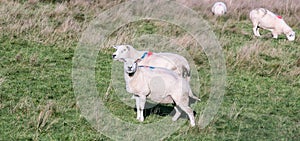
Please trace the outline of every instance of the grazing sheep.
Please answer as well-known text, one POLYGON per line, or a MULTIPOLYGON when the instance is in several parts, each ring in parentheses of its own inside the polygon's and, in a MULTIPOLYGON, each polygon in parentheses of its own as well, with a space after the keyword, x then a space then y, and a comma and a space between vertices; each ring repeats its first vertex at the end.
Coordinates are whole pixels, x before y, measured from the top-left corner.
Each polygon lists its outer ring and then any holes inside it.
POLYGON ((172 70, 187 80, 190 81, 190 69, 188 61, 183 57, 179 55, 171 53, 154 53, 146 51, 139 51, 129 45, 121 45, 113 47, 116 49, 112 56, 114 60, 118 60, 121 58, 131 58, 135 60, 139 59, 143 60, 138 64, 142 65, 160 67, 166 68, 172 70))
MULTIPOLYGON (((134 95, 135 100, 136 98, 137 118, 140 121, 144 121, 143 111, 146 103, 146 98, 148 98, 155 102, 160 103, 175 103, 176 105, 174 108, 176 112, 172 119, 174 122, 178 119, 181 114, 180 109, 187 113, 188 117, 189 117, 191 126, 195 126, 195 121, 193 111, 189 106, 189 95, 193 95, 188 82, 184 79, 172 71, 165 68, 154 67, 148 66, 138 66, 138 63, 142 60, 140 59, 134 60, 130 58, 125 59, 120 59, 120 61, 124 62, 124 70, 125 76, 124 74, 126 85, 126 90, 134 95)), ((200 100, 200 99, 194 96, 195 100, 200 100)))
POLYGON ((291 41, 295 40, 295 33, 290 26, 288 26, 282 18, 281 16, 276 15, 270 11, 264 8, 259 8, 252 10, 250 13, 250 18, 253 24, 253 31, 255 35, 256 36, 260 36, 259 29, 259 28, 263 28, 268 30, 272 32, 273 38, 278 38, 278 35, 283 33, 284 34, 285 34, 288 40, 291 41))
POLYGON ((217 16, 220 16, 226 14, 227 10, 226 4, 223 2, 217 2, 213 5, 212 9, 211 9, 213 14, 217 16))

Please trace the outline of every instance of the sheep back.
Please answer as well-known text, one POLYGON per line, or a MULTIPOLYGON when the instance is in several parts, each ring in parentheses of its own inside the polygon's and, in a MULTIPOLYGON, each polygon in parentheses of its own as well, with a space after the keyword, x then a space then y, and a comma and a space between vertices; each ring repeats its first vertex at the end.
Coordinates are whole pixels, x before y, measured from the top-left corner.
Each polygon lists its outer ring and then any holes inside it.
POLYGON ((252 10, 250 13, 250 18, 253 24, 254 23, 258 23, 258 26, 262 28, 270 30, 274 30, 279 34, 284 33, 286 29, 287 30, 291 30, 291 29, 285 22, 282 18, 281 16, 277 15, 270 11, 264 8, 259 8, 252 10))

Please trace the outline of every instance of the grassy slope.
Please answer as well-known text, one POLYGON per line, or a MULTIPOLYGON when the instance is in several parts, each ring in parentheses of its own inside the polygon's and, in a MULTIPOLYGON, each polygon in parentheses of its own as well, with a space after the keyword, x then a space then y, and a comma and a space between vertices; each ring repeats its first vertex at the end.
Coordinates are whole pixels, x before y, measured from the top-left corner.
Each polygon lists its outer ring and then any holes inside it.
MULTIPOLYGON (((50 13, 58 5, 50 4, 38 4, 38 9, 29 6, 29 10, 25 10, 26 5, 15 5, 18 9, 1 7, 2 12, 6 10, 12 13, 2 23, 0 42, 0 76, 2 84, 0 86, 0 140, 9 140, 16 139, 29 140, 33 139, 44 140, 107 140, 108 138, 100 134, 94 129, 89 124, 84 118, 80 117, 80 108, 76 104, 76 99, 73 92, 71 75, 72 71, 72 57, 81 31, 78 27, 84 28, 85 23, 79 13, 84 13, 83 19, 92 19, 94 13, 81 6, 71 4, 66 6, 69 12, 57 9, 50 13), (37 25, 29 24, 27 28, 22 23, 34 13, 50 18, 45 21, 37 19, 44 22, 48 28, 47 32, 37 25), (71 17, 69 21, 64 24, 67 17, 71 17)), ((188 124, 165 140, 299 140, 300 132, 299 133, 300 102, 299 98, 300 88, 299 61, 300 51, 299 38, 294 42, 287 42, 282 35, 279 40, 274 40, 267 37, 261 39, 253 38, 249 20, 237 21, 228 17, 215 19, 208 17, 224 49, 227 65, 227 80, 226 93, 220 111, 211 124, 203 130, 186 128, 188 124)), ((111 62, 110 57, 112 50, 100 51, 97 67, 98 88, 100 95, 105 93, 110 79, 110 68, 111 62)), ((127 121, 136 122, 134 110, 119 103, 114 92, 107 98, 106 106, 115 111, 114 114, 127 121)), ((138 29, 140 33, 153 33, 147 22, 144 28, 138 29)), ((152 122, 161 117, 152 113, 146 120, 152 122)), ((207 91, 201 90, 207 93, 202 98, 204 102, 198 106, 201 107, 208 98, 207 91)), ((201 76, 205 75, 205 69, 199 70, 201 76)), ((196 64, 200 64, 201 59, 195 58, 196 64)), ((300 33, 299 27, 295 26, 296 32, 300 33)), ((7 7, 13 6, 7 3, 7 7)), ((267 31, 262 33, 269 34, 267 31)))
POLYGON ((93 130, 83 118, 80 118, 80 112, 76 105, 76 101, 72 89, 71 74, 73 49, 66 50, 55 46, 46 46, 32 42, 30 42, 20 39, 13 39, 11 40, 3 36, 1 39, 1 67, 1 77, 5 78, 4 82, 1 86, 1 126, 0 131, 1 133, 0 140, 21 139, 36 139, 51 140, 55 139, 70 140, 79 139, 84 140, 88 140, 96 138, 104 138, 93 130), (44 114, 48 111, 50 114, 44 114))

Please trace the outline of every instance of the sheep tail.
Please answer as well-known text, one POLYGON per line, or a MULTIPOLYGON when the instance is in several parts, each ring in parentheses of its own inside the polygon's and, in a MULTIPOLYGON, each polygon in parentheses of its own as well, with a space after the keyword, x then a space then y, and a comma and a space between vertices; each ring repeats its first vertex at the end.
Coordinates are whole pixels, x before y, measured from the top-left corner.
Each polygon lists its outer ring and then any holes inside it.
POLYGON ((198 101, 201 101, 201 99, 194 95, 193 94, 191 90, 190 89, 189 96, 190 97, 198 101))

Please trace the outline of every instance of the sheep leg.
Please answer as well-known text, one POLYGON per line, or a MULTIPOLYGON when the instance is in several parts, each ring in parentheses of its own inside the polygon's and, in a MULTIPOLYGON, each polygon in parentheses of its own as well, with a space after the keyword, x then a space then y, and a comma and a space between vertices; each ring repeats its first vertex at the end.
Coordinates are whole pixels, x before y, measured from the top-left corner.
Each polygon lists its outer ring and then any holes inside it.
POLYGON ((260 36, 258 22, 257 21, 253 21, 253 31, 256 37, 257 35, 259 37, 260 36))
POLYGON ((272 34, 274 39, 277 39, 278 38, 278 34, 273 30, 271 30, 272 34))
POLYGON ((139 106, 140 101, 139 97, 135 96, 131 97, 134 98, 136 101, 137 117, 135 118, 139 120, 141 116, 140 113, 140 109, 139 111, 140 108, 140 104, 139 106))
POLYGON ((195 120, 193 110, 188 106, 183 105, 179 105, 179 106, 182 110, 188 114, 190 121, 191 126, 194 127, 195 125, 195 120))
POLYGON ((140 115, 138 120, 142 122, 143 120, 144 122, 144 114, 143 113, 146 101, 146 96, 142 96, 144 95, 140 96, 139 97, 139 102, 138 100, 139 108, 137 111, 141 113, 138 114, 140 115))
POLYGON ((259 29, 258 25, 256 29, 257 35, 257 36, 261 36, 259 32, 260 27, 259 29))
POLYGON ((259 31, 259 27, 257 25, 253 27, 253 31, 256 37, 257 35, 259 38, 260 35, 259 31))
POLYGON ((175 114, 172 118, 172 121, 176 121, 180 116, 181 115, 181 111, 180 111, 178 106, 177 108, 177 104, 174 108, 175 110, 175 114))

